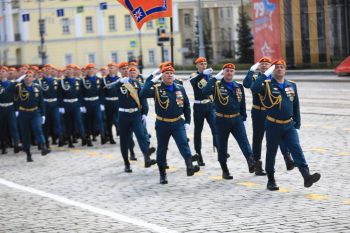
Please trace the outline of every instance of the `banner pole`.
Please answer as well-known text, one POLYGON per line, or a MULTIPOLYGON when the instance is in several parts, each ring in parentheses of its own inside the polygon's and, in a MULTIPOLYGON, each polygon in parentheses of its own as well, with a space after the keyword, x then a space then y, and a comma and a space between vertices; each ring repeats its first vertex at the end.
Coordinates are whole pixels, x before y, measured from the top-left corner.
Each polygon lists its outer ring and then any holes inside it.
POLYGON ((171 54, 171 62, 174 66, 175 65, 174 62, 174 45, 173 30, 173 17, 170 17, 170 38, 171 54))

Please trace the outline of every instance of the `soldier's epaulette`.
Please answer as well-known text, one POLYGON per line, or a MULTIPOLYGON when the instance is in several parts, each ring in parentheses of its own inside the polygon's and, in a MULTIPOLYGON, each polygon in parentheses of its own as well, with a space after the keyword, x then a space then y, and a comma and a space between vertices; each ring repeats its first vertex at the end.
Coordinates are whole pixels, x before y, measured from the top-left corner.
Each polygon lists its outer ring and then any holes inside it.
POLYGON ((252 76, 254 80, 256 80, 258 76, 258 74, 253 74, 253 76, 252 76))
POLYGON ((156 87, 160 87, 161 85, 162 84, 158 83, 154 85, 156 87))
POLYGON ((270 81, 272 80, 269 79, 265 80, 265 82, 272 82, 270 81))
POLYGON ((20 82, 16 84, 16 87, 22 86, 22 84, 24 83, 20 82))
POLYGON ((191 78, 193 78, 197 76, 197 73, 192 73, 191 76, 191 78))
POLYGON ((297 83, 294 81, 289 80, 287 81, 295 84, 297 83))

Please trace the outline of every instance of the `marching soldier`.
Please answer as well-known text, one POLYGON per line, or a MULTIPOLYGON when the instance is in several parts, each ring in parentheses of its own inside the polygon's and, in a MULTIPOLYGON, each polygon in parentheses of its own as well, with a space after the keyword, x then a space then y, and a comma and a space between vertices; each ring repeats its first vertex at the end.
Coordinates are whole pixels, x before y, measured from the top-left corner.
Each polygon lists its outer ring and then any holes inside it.
POLYGON ((118 111, 118 91, 114 86, 114 85, 117 81, 119 78, 117 75, 118 70, 118 66, 116 63, 112 62, 113 63, 108 64, 109 74, 103 80, 103 88, 104 92, 105 104, 106 120, 107 132, 110 142, 110 144, 116 144, 115 140, 113 138, 112 128, 114 124, 116 129, 117 135, 119 135, 119 131, 117 123, 118 111))
POLYGON ((41 153, 43 156, 51 152, 46 146, 44 135, 42 130, 42 126, 45 122, 45 113, 43 97, 41 90, 39 85, 33 82, 34 80, 34 73, 32 70, 28 70, 24 79, 24 83, 18 83, 16 86, 16 100, 19 111, 19 115, 18 115, 20 126, 21 135, 22 135, 23 148, 27 155, 27 162, 33 162, 32 157, 30 150, 31 135, 31 131, 33 131, 36 141, 41 147, 41 153))
MULTIPOLYGON (((149 138, 146 133, 146 129, 142 123, 142 115, 145 115, 147 110, 146 99, 140 97, 141 86, 137 80, 130 79, 129 77, 123 77, 117 83, 114 87, 118 90, 119 102, 119 110, 118 123, 120 131, 120 147, 124 162, 125 166, 124 171, 128 173, 132 172, 130 167, 130 163, 128 157, 128 142, 130 139, 130 134, 134 133, 138 141, 139 145, 144 157, 145 167, 147 168, 155 164, 157 162, 153 159, 149 159, 152 152, 149 148, 149 138)), ((131 72, 137 68, 130 68, 131 72)), ((122 63, 119 67, 125 67, 122 63)))
MULTIPOLYGON (((59 88, 61 100, 61 106, 59 110, 63 117, 65 123, 66 131, 66 136, 68 139, 68 145, 70 148, 74 148, 73 142, 73 138, 76 128, 82 140, 82 145, 86 145, 88 143, 86 137, 85 131, 82 119, 82 112, 87 112, 85 108, 81 106, 82 97, 81 96, 82 83, 79 79, 75 77, 77 66, 72 64, 66 66, 65 74, 64 78, 60 80, 60 84, 59 88)), ((91 144, 91 141, 88 142, 91 144)))
POLYGON ((16 68, 12 67, 11 66, 8 70, 8 80, 11 81, 15 81, 18 76, 18 74, 16 68))
POLYGON ((87 76, 81 79, 83 84, 82 89, 83 102, 86 109, 86 129, 88 144, 88 146, 92 146, 90 138, 97 126, 97 128, 101 136, 101 144, 105 144, 106 142, 104 126, 102 120, 102 111, 104 111, 104 102, 102 86, 102 79, 96 76, 97 70, 95 64, 89 64, 85 67, 87 76))
POLYGON ((213 138, 213 146, 217 147, 216 139, 217 135, 215 124, 215 112, 214 105, 210 96, 203 95, 202 90, 207 84, 211 76, 212 70, 211 68, 207 69, 207 61, 204 57, 199 57, 195 62, 197 68, 197 72, 191 75, 190 82, 193 88, 194 94, 193 114, 194 122, 194 145, 196 153, 199 155, 198 164, 200 166, 205 166, 205 165, 201 151, 202 145, 201 139, 201 135, 203 128, 204 120, 206 119, 211 129, 212 134, 213 138))
POLYGON ((243 86, 234 81, 233 79, 235 71, 235 65, 231 63, 223 65, 223 71, 210 80, 203 90, 203 95, 208 96, 213 94, 216 111, 216 128, 218 132, 218 158, 223 172, 222 179, 233 179, 229 172, 227 165, 227 152, 228 138, 230 133, 234 136, 240 147, 246 159, 250 173, 254 173, 256 163, 253 157, 253 155, 247 136, 244 124, 243 122, 246 120, 246 108, 244 90, 243 86), (223 72, 223 79, 221 75, 223 72))
POLYGON ((58 90, 59 84, 59 80, 55 77, 53 72, 54 68, 51 64, 46 64, 43 69, 44 77, 38 80, 43 94, 44 99, 45 111, 45 118, 46 118, 44 126, 44 130, 46 138, 46 145, 48 148, 50 147, 48 137, 51 136, 53 140, 57 137, 59 138, 59 145, 60 147, 64 145, 63 130, 61 122, 61 118, 59 110, 59 101, 60 99, 58 90))
MULTIPOLYGON (((266 175, 262 167, 261 157, 261 153, 262 143, 265 131, 266 115, 266 109, 263 105, 262 101, 263 97, 259 94, 252 93, 253 97, 253 104, 251 112, 253 132, 253 140, 252 145, 254 157, 257 163, 255 174, 259 176, 263 176, 266 175)), ((246 88, 250 88, 259 75, 263 74, 271 65, 271 58, 264 57, 259 60, 259 62, 252 66, 246 76, 243 82, 243 86, 246 88), (260 72, 256 76, 255 70, 259 67, 260 72)), ((286 146, 284 142, 281 140, 280 148, 284 158, 287 170, 292 170, 294 167, 294 163, 286 146)), ((268 79, 272 79, 269 76, 268 79)))
POLYGON ((170 137, 172 136, 178 146, 179 150, 185 161, 187 169, 187 176, 192 176, 201 169, 197 166, 193 166, 192 161, 192 154, 187 139, 186 131, 189 130, 191 115, 190 104, 187 95, 183 86, 179 85, 174 82, 174 68, 171 66, 162 67, 161 73, 162 73, 162 83, 157 83, 160 77, 159 75, 153 78, 153 75, 148 78, 141 92, 141 97, 146 98, 154 98, 155 102, 155 109, 157 116, 155 125, 158 144, 157 151, 157 162, 160 174, 160 184, 168 184, 166 173, 166 159, 167 149, 170 137), (182 115, 184 115, 185 120, 183 120, 182 115))
POLYGON ((2 131, 0 139, 2 150, 2 154, 6 154, 7 139, 8 139, 4 129, 8 129, 9 132, 14 146, 14 153, 18 153, 20 151, 19 142, 19 136, 15 111, 14 101, 16 90, 15 83, 11 81, 7 80, 8 74, 8 68, 4 66, 0 68, 0 128, 3 132, 2 131))
POLYGON ((309 187, 320 179, 321 175, 317 173, 310 175, 309 168, 299 143, 299 139, 298 132, 301 126, 300 119, 300 109, 297 88, 295 83, 286 79, 285 77, 286 71, 286 64, 284 60, 276 60, 270 68, 253 83, 252 88, 253 92, 267 97, 263 101, 263 103, 266 108, 266 141, 267 145, 266 160, 266 165, 265 169, 268 177, 267 189, 271 190, 271 191, 280 189, 276 184, 274 176, 275 169, 274 169, 276 153, 280 142, 284 141, 290 151, 294 161, 295 166, 297 166, 304 179, 304 186, 309 187), (267 77, 273 73, 273 77, 271 80, 267 77))
MULTIPOLYGON (((139 72, 138 73, 136 79, 140 84, 142 88, 144 85, 144 79, 141 73, 139 72)), ((129 62, 129 66, 128 66, 129 68, 133 67, 137 69, 138 72, 139 70, 138 67, 138 63, 134 61, 130 61, 132 62, 129 62)))

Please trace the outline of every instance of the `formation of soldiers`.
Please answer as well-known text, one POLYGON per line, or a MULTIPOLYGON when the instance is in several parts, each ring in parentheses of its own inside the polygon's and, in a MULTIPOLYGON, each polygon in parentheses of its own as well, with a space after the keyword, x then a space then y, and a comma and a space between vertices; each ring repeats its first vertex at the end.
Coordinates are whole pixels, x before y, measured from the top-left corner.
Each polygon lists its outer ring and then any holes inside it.
POLYGON ((91 147, 99 134, 102 143, 116 144, 113 126, 120 141, 120 148, 124 163, 124 172, 132 172, 129 160, 137 160, 134 151, 134 134, 144 157, 145 168, 158 164, 161 184, 167 184, 167 153, 170 136, 174 139, 181 155, 185 162, 187 176, 192 176, 199 171, 201 166, 205 166, 201 137, 205 119, 211 128, 213 147, 217 149, 218 160, 222 169, 222 179, 233 179, 227 166, 228 152, 228 140, 230 133, 234 136, 247 162, 248 171, 258 176, 268 176, 267 189, 278 190, 274 175, 274 167, 278 146, 280 146, 288 171, 297 166, 304 179, 304 186, 309 187, 320 179, 320 173, 311 174, 299 143, 300 113, 297 84, 285 78, 287 64, 282 60, 273 61, 265 57, 251 67, 241 85, 234 80, 235 65, 231 63, 225 64, 220 72, 214 76, 213 69, 208 68, 206 58, 200 57, 194 61, 198 72, 192 74, 188 79, 194 90, 193 114, 194 122, 194 147, 196 154, 192 155, 187 136, 191 122, 191 105, 182 81, 175 78, 175 70, 171 62, 163 63, 144 80, 137 67, 137 63, 131 62, 111 63, 100 69, 101 76, 97 76, 98 70, 95 64, 87 64, 83 69, 73 64, 68 65, 63 69, 58 69, 48 63, 41 69, 35 66, 24 65, 17 69, 0 66, 0 103, 1 151, 4 155, 10 145, 14 148, 14 154, 24 150, 27 156, 27 162, 33 162, 30 146, 34 144, 38 145, 42 155, 50 154, 50 143, 72 148, 79 138, 83 146, 91 147), (147 130, 148 110, 147 98, 154 98, 156 118, 155 126, 157 142, 157 149, 150 146, 150 135, 147 130), (253 94, 252 122, 253 130, 253 149, 247 137, 245 122, 247 118, 244 87, 250 89, 253 94), (261 160, 261 148, 265 130, 267 146, 265 172, 261 160), (156 151, 156 160, 150 157, 156 151))

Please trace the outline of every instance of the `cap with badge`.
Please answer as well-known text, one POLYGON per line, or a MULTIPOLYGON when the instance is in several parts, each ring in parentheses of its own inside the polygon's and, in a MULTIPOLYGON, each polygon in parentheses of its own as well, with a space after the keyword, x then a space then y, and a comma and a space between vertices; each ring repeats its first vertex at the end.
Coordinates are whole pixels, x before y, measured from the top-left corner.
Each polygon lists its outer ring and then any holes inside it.
POLYGON ((203 62, 207 63, 207 62, 206 58, 202 57, 198 57, 195 61, 195 64, 199 63, 203 63, 203 62))
POLYGON ((224 63, 223 69, 235 69, 235 65, 232 63, 226 63, 225 65, 224 63))

